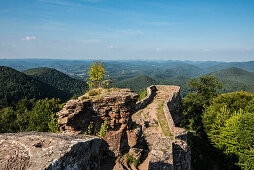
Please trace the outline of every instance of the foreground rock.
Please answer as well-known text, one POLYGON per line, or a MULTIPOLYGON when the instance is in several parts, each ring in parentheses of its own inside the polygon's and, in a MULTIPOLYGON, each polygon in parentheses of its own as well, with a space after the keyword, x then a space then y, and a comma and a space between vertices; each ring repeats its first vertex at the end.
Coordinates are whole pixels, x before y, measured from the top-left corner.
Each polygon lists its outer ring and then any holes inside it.
POLYGON ((89 170, 94 169, 99 169, 100 165, 100 155, 99 157, 101 142, 102 142, 100 138, 88 136, 80 135, 55 134, 51 133, 33 132, 26 133, 14 133, 0 134, 0 169, 29 169, 33 170, 46 169, 85 169, 89 170))

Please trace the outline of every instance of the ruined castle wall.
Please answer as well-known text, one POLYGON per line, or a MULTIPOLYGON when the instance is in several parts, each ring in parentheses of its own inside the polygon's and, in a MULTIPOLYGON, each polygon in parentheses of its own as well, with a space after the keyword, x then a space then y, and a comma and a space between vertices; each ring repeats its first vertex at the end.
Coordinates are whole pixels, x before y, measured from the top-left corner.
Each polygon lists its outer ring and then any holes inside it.
POLYGON ((153 145, 151 153, 151 157, 149 161, 149 170, 174 170, 173 153, 173 142, 171 138, 167 137, 161 137, 163 138, 159 138, 155 139, 155 141, 153 145))
MULTIPOLYGON (((168 142, 163 142, 159 144, 155 142, 152 149, 152 153, 151 158, 149 164, 149 169, 157 169, 157 168, 161 169, 166 168, 166 169, 185 170, 190 170, 191 164, 191 152, 190 148, 187 143, 187 132, 186 130, 182 128, 176 127, 176 124, 180 123, 182 116, 180 113, 181 105, 180 88, 179 86, 177 91, 170 94, 168 98, 165 102, 163 107, 165 116, 167 120, 172 136, 173 135, 170 139, 170 137, 159 138, 158 141, 166 141, 168 142), (171 156, 165 158, 169 158, 169 160, 165 159, 164 155, 163 153, 165 149, 163 148, 168 148, 171 156), (162 160, 158 162, 157 161, 157 164, 155 160, 162 160)), ((163 86, 157 86, 156 89, 159 89, 163 86)))
POLYGON ((172 135, 173 133, 171 132, 174 132, 175 124, 170 111, 168 105, 171 101, 171 99, 168 99, 164 104, 163 108, 166 119, 172 135))
POLYGON ((155 85, 154 85, 147 87, 147 96, 143 99, 140 101, 136 103, 136 110, 139 110, 147 106, 152 100, 155 95, 155 94, 157 90, 155 85))
POLYGON ((173 148, 173 159, 174 169, 177 170, 190 170, 191 168, 191 152, 190 148, 185 141, 179 140, 176 139, 172 144, 173 148))

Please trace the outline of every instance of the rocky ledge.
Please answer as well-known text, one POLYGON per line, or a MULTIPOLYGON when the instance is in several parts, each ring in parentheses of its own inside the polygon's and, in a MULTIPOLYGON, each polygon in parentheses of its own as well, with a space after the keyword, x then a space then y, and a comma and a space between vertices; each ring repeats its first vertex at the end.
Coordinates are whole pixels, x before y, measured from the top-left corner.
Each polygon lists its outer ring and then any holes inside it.
POLYGON ((0 134, 0 169, 29 169, 33 170, 46 169, 85 169, 89 170, 94 169, 99 169, 100 165, 100 154, 101 139, 96 137, 81 135, 77 135, 73 134, 69 135, 65 134, 58 134, 38 132, 29 132, 25 133, 13 133, 0 134))

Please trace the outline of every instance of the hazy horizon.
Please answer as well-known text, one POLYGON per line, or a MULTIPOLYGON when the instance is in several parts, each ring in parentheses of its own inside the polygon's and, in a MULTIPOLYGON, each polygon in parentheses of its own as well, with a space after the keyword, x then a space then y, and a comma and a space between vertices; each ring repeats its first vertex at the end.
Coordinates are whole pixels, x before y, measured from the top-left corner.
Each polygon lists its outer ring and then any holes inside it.
POLYGON ((1 1, 0 12, 0 59, 20 59, 25 58, 52 59, 89 60, 96 60, 100 59, 107 60, 165 60, 196 61, 241 62, 252 61, 254 57, 254 1, 250 0, 241 1, 237 0, 224 1, 216 0, 171 1, 155 0, 148 1, 142 0, 119 1, 115 0, 30 0, 23 1, 14 0, 10 1, 1 1))
MULTIPOLYGON (((99 58, 91 59, 72 59, 68 58, 64 59, 50 58, 0 58, 0 60, 49 60, 70 61, 98 61, 102 60, 103 61, 114 61, 125 62, 132 61, 149 62, 153 62, 151 61, 158 62, 169 61, 178 62, 176 61, 183 62, 218 62, 218 63, 222 62, 226 63, 235 62, 254 62, 254 60, 240 61, 225 61, 207 60, 183 60, 159 59, 103 59, 99 58)), ((0 64, 1 66, 1 62, 0 64)))

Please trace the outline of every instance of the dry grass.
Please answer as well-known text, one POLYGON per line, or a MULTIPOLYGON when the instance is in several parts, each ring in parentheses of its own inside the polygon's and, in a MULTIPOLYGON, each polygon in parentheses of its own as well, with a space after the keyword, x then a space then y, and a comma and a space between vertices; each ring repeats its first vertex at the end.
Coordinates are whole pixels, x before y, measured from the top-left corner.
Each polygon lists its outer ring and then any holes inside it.
POLYGON ((170 131, 170 129, 167 122, 164 112, 163 108, 164 104, 164 101, 163 101, 159 103, 157 110, 157 117, 161 128, 164 135, 169 137, 173 136, 172 135, 170 131))
POLYGON ((95 89, 91 89, 82 96, 81 96, 78 98, 82 100, 87 99, 94 98, 98 99, 96 98, 101 98, 102 95, 106 93, 110 94, 111 92, 119 90, 116 88, 112 88, 108 89, 102 88, 97 88, 95 89))
POLYGON ((141 118, 142 112, 143 114, 143 110, 141 110, 139 111, 134 114, 133 113, 133 118, 141 118))

